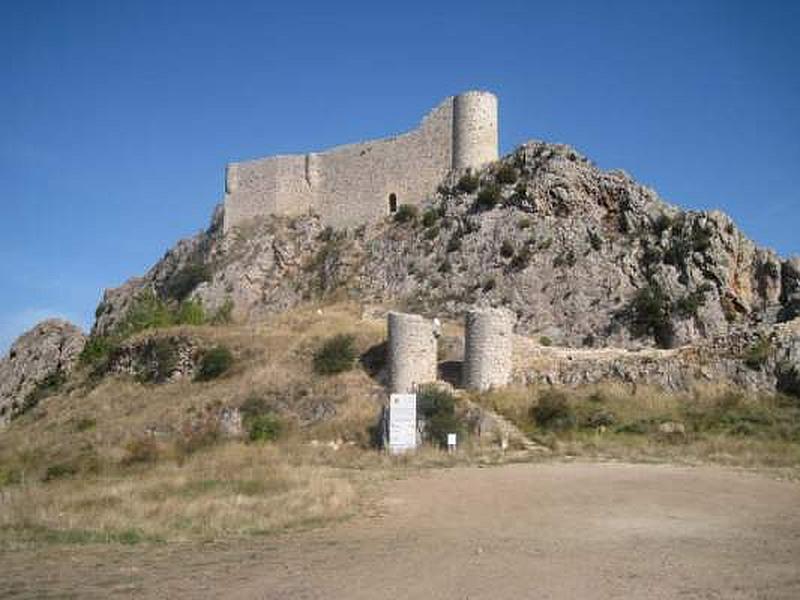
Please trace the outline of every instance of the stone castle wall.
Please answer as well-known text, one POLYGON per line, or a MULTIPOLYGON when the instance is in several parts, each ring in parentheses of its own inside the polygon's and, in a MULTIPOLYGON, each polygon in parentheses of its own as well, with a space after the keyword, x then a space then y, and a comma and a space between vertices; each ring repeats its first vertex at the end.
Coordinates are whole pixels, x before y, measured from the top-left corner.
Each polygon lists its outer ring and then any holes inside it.
POLYGON ((397 204, 419 204, 431 195, 442 180, 453 170, 479 167, 498 158, 497 129, 497 98, 489 92, 468 92, 445 100, 428 115, 416 130, 394 137, 337 147, 324 152, 281 156, 230 164, 226 176, 224 229, 227 231, 253 217, 269 214, 298 215, 313 212, 319 215, 324 223, 336 227, 351 226, 380 219, 390 213, 390 196, 397 204))
POLYGON ((437 381, 437 344, 433 323, 419 315, 394 312, 388 314, 388 349, 390 393, 414 393, 419 385, 437 381))
POLYGON ((510 311, 503 309, 473 310, 467 313, 465 327, 465 354, 463 366, 463 385, 469 389, 483 390, 507 385, 510 381, 513 363, 513 329, 515 318, 510 311))

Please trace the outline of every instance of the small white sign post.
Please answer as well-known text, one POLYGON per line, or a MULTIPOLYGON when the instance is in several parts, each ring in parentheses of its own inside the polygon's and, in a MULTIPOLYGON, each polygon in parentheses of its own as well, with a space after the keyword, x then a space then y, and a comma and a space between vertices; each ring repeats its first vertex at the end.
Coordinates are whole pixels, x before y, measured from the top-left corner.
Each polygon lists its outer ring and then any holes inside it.
POLYGON ((391 394, 389 410, 389 449, 393 455, 416 449, 416 394, 391 394))
POLYGON ((447 433, 447 444, 448 452, 452 453, 455 452, 457 444, 457 433, 447 433))

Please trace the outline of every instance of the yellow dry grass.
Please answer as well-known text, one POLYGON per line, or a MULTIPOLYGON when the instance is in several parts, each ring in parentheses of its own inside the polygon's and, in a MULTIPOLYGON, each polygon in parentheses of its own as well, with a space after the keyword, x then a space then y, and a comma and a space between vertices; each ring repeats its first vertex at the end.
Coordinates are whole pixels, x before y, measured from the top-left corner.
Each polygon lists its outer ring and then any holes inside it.
MULTIPOLYGON (((65 392, 47 399, 0 434, 0 544, 13 546, 26 543, 212 539, 256 534, 342 519, 360 510, 384 478, 401 476, 419 469, 476 463, 492 464, 520 457, 466 443, 456 456, 426 447, 412 456, 392 457, 369 448, 369 427, 375 423, 385 391, 361 368, 327 378, 313 374, 313 353, 327 337, 341 333, 353 334, 361 353, 385 340, 385 321, 362 317, 362 307, 349 303, 307 306, 254 324, 221 327, 182 327, 172 329, 204 340, 204 344, 230 347, 236 359, 231 374, 203 383, 184 381, 159 385, 141 384, 129 378, 108 377, 97 383, 78 372, 65 392), (279 443, 252 444, 234 440, 215 440, 191 450, 179 443, 184 426, 209 410, 240 405, 253 397, 278 399, 287 434, 279 443), (323 420, 304 419, 303 412, 324 402, 334 408, 323 420)), ((551 445, 554 457, 582 456, 631 460, 664 460, 797 469, 800 464, 800 444, 771 439, 712 434, 669 445, 647 436, 580 430, 556 435, 530 430, 530 411, 547 388, 514 387, 469 397, 507 417, 551 445)), ((633 394, 629 386, 601 385, 570 391, 570 399, 582 410, 601 405, 623 423, 647 418, 678 419, 687 400, 699 407, 715 402, 724 389, 706 388, 684 396, 639 386, 633 394)), ((445 333, 457 336, 460 327, 446 322, 445 333)))

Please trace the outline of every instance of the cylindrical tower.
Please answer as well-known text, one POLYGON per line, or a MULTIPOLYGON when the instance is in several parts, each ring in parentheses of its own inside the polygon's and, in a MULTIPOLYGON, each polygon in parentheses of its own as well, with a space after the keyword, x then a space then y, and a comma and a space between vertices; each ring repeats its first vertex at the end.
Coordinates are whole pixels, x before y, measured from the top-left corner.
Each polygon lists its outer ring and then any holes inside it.
POLYGON ((433 323, 419 315, 394 312, 388 314, 388 341, 390 384, 390 393, 413 393, 419 385, 437 381, 437 343, 433 323))
POLYGON ((507 385, 510 381, 512 368, 512 361, 514 316, 510 311, 503 309, 486 309, 467 312, 465 327, 465 355, 463 365, 463 384, 467 389, 483 390, 507 385))
POLYGON ((471 91, 455 96, 453 107, 453 137, 452 166, 453 170, 463 170, 468 168, 477 169, 486 164, 498 159, 498 101, 496 96, 490 92, 480 91, 471 91))

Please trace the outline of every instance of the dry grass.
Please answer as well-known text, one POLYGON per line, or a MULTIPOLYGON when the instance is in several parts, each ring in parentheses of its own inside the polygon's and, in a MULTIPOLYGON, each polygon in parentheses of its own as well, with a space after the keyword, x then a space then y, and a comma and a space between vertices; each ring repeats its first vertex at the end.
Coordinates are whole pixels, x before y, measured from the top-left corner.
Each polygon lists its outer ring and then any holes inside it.
POLYGON ((575 425, 558 431, 539 426, 534 421, 531 410, 551 387, 512 387, 479 395, 472 399, 506 416, 534 439, 550 447, 554 456, 569 457, 575 456, 636 461, 707 463, 756 468, 781 468, 800 473, 800 403, 793 399, 774 395, 745 394, 723 385, 703 385, 683 395, 645 386, 632 387, 620 384, 604 384, 563 389, 575 425), (685 435, 664 435, 658 429, 659 423, 680 423, 685 429, 685 435), (611 415, 614 422, 602 427, 589 426, 590 417, 599 413, 611 415))
MULTIPOLYGON (((302 308, 248 326, 173 328, 201 339, 208 345, 225 345, 236 357, 231 373, 205 384, 187 381, 157 385, 142 384, 129 378, 107 378, 97 383, 79 374, 70 381, 66 392, 46 399, 0 434, 0 543, 6 546, 47 542, 125 542, 211 539, 258 534, 345 518, 361 510, 372 498, 378 482, 422 469, 467 464, 494 464, 525 457, 464 443, 455 456, 427 447, 410 456, 394 457, 369 449, 369 427, 375 423, 385 390, 361 368, 326 378, 313 374, 313 353, 331 334, 353 333, 360 353, 384 341, 385 321, 361 318, 361 308, 352 303, 302 308), (213 437, 185 439, 186 426, 222 407, 235 407, 254 397, 273 408, 288 432, 279 443, 250 444, 213 437), (322 406, 328 407, 321 418, 313 414, 322 406)), ((530 411, 547 388, 511 388, 471 397, 477 402, 496 410, 551 447, 555 457, 575 456, 685 462, 711 462, 732 465, 799 469, 800 443, 760 434, 734 436, 722 431, 692 432, 685 440, 666 442, 651 435, 579 427, 563 432, 544 432, 531 423, 530 411)), ((569 394, 579 421, 599 407, 614 414, 617 424, 686 419, 688 405, 701 415, 714 414, 724 389, 705 388, 690 395, 674 395, 654 389, 604 385, 581 388, 569 394)), ((786 409, 761 397, 746 400, 765 414, 784 417, 786 409)), ((458 334, 458 327, 446 323, 446 332, 458 334)))

